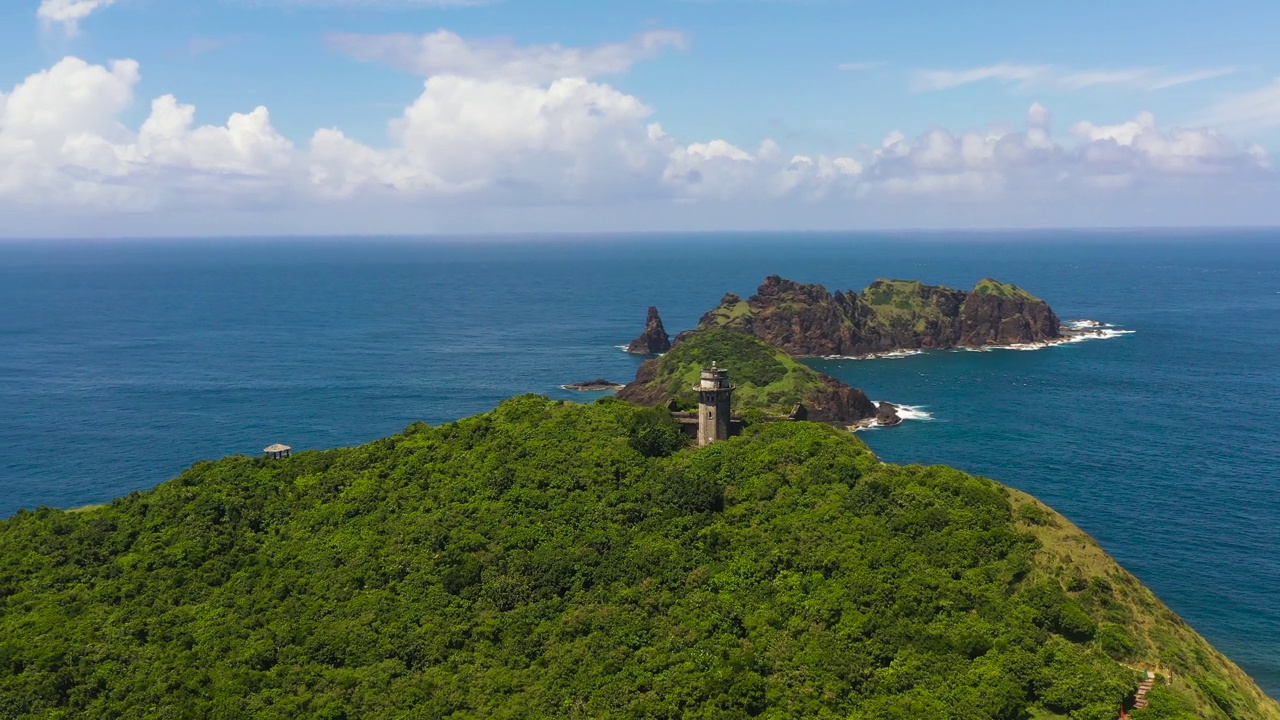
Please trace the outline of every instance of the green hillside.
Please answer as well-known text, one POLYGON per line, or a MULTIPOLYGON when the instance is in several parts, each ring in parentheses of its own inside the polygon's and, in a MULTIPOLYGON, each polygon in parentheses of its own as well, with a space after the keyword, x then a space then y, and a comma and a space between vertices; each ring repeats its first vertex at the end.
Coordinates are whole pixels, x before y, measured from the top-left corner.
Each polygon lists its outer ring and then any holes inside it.
POLYGON ((701 370, 715 363, 729 371, 732 382, 737 388, 734 394, 734 409, 738 411, 755 408, 771 413, 784 415, 806 396, 826 390, 819 373, 795 360, 785 353, 754 337, 737 332, 720 330, 707 330, 688 336, 655 362, 655 373, 644 383, 666 396, 692 405, 696 403, 696 395, 692 388, 698 381, 701 370))
POLYGON ((950 324, 954 317, 937 304, 937 296, 941 294, 951 298, 952 312, 959 307, 963 299, 963 294, 942 286, 929 286, 917 281, 882 279, 873 282, 863 291, 861 298, 869 312, 866 318, 867 325, 883 333, 901 332, 934 333, 950 324))
POLYGON ((739 324, 743 320, 749 318, 754 312, 747 301, 731 293, 726 295, 719 305, 704 315, 699 324, 705 327, 722 327, 739 324))
POLYGON ((731 381, 736 387, 732 399, 733 412, 749 415, 787 416, 799 402, 807 406, 813 418, 848 423, 875 415, 876 408, 862 392, 822 375, 796 360, 783 351, 753 336, 732 330, 708 329, 685 335, 666 355, 646 362, 638 371, 636 380, 617 394, 619 398, 647 405, 664 403, 674 399, 680 405, 691 408, 696 406, 696 394, 692 388, 698 381, 701 370, 715 364, 729 371, 731 381))
POLYGON ((302 452, 282 461, 237 457, 197 464, 169 483, 76 514, 45 508, 0 522, 0 717, 185 718, 725 718, 956 719, 1059 717, 1112 720, 1147 665, 1173 669, 1176 684, 1158 688, 1142 718, 1280 718, 1280 708, 1066 521, 1020 493, 949 468, 883 465, 851 434, 815 422, 758 424, 726 443, 691 449, 666 413, 611 399, 585 406, 523 395, 483 415, 439 427, 415 424, 402 433, 357 448, 302 452))

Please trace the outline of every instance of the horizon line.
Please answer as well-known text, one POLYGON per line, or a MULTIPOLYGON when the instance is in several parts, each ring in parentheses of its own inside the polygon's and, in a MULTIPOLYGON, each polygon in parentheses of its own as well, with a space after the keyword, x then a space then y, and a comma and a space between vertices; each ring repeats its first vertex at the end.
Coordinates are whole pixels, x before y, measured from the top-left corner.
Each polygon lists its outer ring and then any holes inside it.
POLYGON ((857 236, 880 235, 960 235, 1029 233, 1033 234, 1056 233, 1097 234, 1161 232, 1187 233, 1210 232, 1254 233, 1259 232, 1280 232, 1280 224, 1274 225, 1159 225, 990 227, 986 228, 937 228, 933 227, 837 229, 722 229, 624 230, 566 230, 492 231, 408 233, 343 233, 321 234, 293 233, 284 234, 136 235, 0 236, 0 244, 15 243, 70 242, 213 241, 388 240, 447 241, 451 240, 582 239, 617 237, 659 237, 725 235, 842 235, 857 236))

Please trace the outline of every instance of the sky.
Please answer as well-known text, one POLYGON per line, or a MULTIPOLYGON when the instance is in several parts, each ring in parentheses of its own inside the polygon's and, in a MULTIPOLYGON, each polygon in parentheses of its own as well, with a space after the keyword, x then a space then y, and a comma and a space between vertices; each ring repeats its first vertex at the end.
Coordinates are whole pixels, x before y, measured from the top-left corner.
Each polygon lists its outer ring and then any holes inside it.
POLYGON ((1031 3, 1006 0, 575 0, 7 0, 0 4, 0 237, 531 233, 668 230, 1242 226, 1280 225, 1280 54, 1274 43, 1280 4, 1270 0, 1031 3))

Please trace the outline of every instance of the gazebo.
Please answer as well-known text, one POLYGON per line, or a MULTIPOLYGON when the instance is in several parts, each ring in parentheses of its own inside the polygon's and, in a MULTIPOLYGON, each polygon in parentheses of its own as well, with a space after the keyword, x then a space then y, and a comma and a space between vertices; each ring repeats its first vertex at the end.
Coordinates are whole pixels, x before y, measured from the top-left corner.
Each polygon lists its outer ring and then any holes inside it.
POLYGON ((289 458, 291 451, 291 447, 283 444, 277 443, 264 448, 264 452, 268 458, 273 459, 289 458))

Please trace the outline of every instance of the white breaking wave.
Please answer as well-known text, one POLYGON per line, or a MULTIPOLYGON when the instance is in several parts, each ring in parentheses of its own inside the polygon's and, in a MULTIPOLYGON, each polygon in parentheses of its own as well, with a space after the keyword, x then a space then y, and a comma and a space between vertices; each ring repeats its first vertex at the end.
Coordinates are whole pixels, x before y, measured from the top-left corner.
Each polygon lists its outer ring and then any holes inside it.
POLYGON ((1078 330, 1100 328, 1111 327, 1105 323, 1097 321, 1085 319, 1071 320, 1063 321, 1063 325, 1069 328, 1078 330))
POLYGON ((909 420, 931 421, 935 419, 932 414, 923 408, 925 406, 916 406, 895 404, 897 408, 897 413, 904 421, 909 420))
POLYGON ((1066 342, 1079 342, 1094 339, 1111 339, 1127 335, 1136 334, 1135 330, 1122 329, 1111 327, 1107 327, 1094 331, 1071 336, 1066 342))
MULTIPOLYGON (((1042 342, 974 347, 958 347, 948 349, 954 352, 990 352, 996 350, 1033 351, 1066 344, 1101 339, 1112 339, 1136 333, 1136 331, 1121 328, 1111 324, 1089 319, 1077 319, 1062 321, 1062 337, 1042 342)), ((855 360, 898 359, 929 352, 925 350, 914 349, 855 356, 827 356, 822 359, 828 360, 855 360)))
POLYGON ((923 354, 924 350, 897 350, 880 353, 873 353, 865 355, 850 356, 832 355, 823 357, 824 360, 863 360, 886 359, 899 359, 913 356, 923 354))
MULTIPOLYGON (((894 405, 898 416, 903 422, 910 421, 932 421, 935 417, 922 406, 905 405, 891 402, 889 404, 894 405)), ((890 427, 881 424, 874 419, 868 419, 862 424, 854 425, 849 428, 852 432, 890 427)), ((878 406, 881 401, 871 401, 878 406)))
POLYGON ((1041 349, 1058 345, 1103 339, 1112 339, 1136 333, 1134 330, 1123 329, 1111 324, 1089 319, 1064 320, 1062 337, 1054 340, 1036 343, 1029 343, 1000 346, 990 346, 984 349, 994 350, 1001 349, 1025 351, 1041 349))

